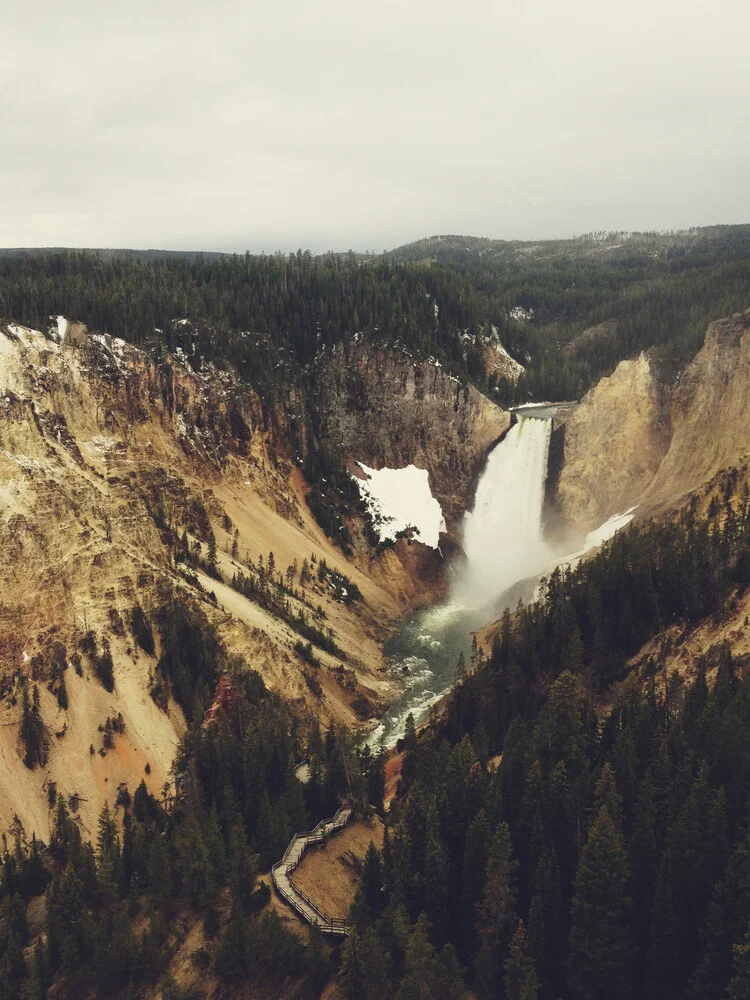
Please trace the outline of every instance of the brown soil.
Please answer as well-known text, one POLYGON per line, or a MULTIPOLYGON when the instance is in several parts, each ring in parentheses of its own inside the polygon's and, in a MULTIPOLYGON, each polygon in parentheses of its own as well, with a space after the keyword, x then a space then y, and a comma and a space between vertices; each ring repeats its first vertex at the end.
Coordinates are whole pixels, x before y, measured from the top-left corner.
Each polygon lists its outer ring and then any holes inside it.
POLYGON ((405 751, 401 753, 394 753, 388 757, 385 767, 385 787, 384 800, 386 809, 389 808, 391 802, 396 794, 401 775, 401 771, 405 755, 405 751))
POLYGON ((371 841, 380 849, 383 842, 383 823, 377 816, 366 820, 354 821, 324 844, 318 847, 308 848, 294 874, 295 883, 305 892, 331 917, 346 918, 353 902, 359 882, 359 864, 364 858, 371 841))

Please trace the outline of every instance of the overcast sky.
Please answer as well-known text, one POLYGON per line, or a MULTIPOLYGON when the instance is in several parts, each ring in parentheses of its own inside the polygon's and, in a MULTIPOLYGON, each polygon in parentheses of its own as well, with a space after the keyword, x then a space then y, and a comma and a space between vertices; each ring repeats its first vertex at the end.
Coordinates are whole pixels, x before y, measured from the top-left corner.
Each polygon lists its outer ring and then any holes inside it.
POLYGON ((535 239, 606 229, 646 229, 750 221, 750 1, 744 0, 268 0, 264 1, 133 0, 116 5, 97 0, 3 3, 0 15, 0 245, 146 247, 231 250, 389 248, 426 235, 452 233, 535 239))

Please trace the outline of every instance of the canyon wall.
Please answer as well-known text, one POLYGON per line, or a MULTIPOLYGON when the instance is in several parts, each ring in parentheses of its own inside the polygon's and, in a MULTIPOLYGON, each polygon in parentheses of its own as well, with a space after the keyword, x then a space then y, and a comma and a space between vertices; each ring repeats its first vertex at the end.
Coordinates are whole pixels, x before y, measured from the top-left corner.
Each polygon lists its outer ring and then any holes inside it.
POLYGON ((750 311, 712 323, 707 330, 703 347, 675 384, 667 385, 661 379, 656 365, 645 355, 621 362, 611 377, 602 379, 573 410, 556 419, 553 466, 549 484, 549 503, 555 515, 568 527, 589 530, 613 515, 639 504, 639 519, 676 508, 694 491, 706 484, 723 469, 746 466, 750 447, 750 311))
MULTIPOLYGON (((129 626, 136 605, 152 618, 166 591, 196 607, 216 629, 229 654, 236 654, 301 711, 352 725, 380 711, 394 686, 384 672, 383 642, 411 607, 434 600, 444 586, 440 553, 405 538, 379 554, 362 543, 348 558, 326 537, 309 510, 296 448, 306 440, 306 402, 296 390, 273 410, 232 372, 208 364, 195 371, 181 352, 158 359, 118 339, 92 335, 81 325, 61 320, 44 333, 0 322, 0 599, 0 832, 17 816, 27 834, 49 837, 48 787, 52 786, 76 803, 83 830, 95 830, 98 811, 125 784, 133 791, 142 778, 159 795, 186 722, 173 699, 159 706, 150 693, 159 683, 159 637, 152 655, 137 647, 129 626), (295 573, 286 619, 229 586, 234 575, 268 562, 272 552, 277 575, 295 573), (19 734, 23 686, 27 678, 37 687, 51 754, 45 768, 26 769, 19 734), (218 580, 174 561, 175 540, 184 534, 191 546, 216 538, 218 580), (301 613, 335 636, 336 654, 313 643, 315 668, 300 651, 305 644, 292 619, 301 613), (82 642, 88 632, 112 651, 114 690, 106 691, 82 642), (344 602, 316 571, 323 562, 355 583, 362 599, 344 602), (122 713, 126 732, 103 754, 99 726, 122 713), (57 699, 62 668, 68 695, 67 707, 57 699), (306 560, 313 571, 303 584, 299 571, 306 560)), ((310 406, 318 407, 327 443, 366 463, 428 467, 434 492, 455 524, 488 448, 509 427, 509 415, 432 364, 416 362, 404 354, 356 345, 347 357, 340 350, 319 358, 310 406)))
POLYGON ((477 477, 493 444, 510 428, 510 413, 492 403, 472 386, 461 383, 433 362, 419 361, 403 351, 375 348, 361 341, 326 352, 317 360, 315 374, 315 407, 320 416, 323 436, 328 445, 339 448, 347 458, 363 462, 372 468, 399 468, 412 464, 428 470, 432 492, 441 504, 450 534, 455 535, 459 519, 472 499, 477 477))
POLYGON ((648 510, 659 511, 676 504, 726 468, 746 466, 750 453, 750 310, 744 313, 712 323, 708 329, 702 349, 684 372, 671 396, 670 417, 672 428, 670 446, 643 498, 643 504, 648 510))
POLYGON ((587 532, 602 523, 613 514, 624 511, 636 503, 652 481, 669 446, 671 428, 668 398, 646 355, 641 354, 638 358, 621 362, 610 377, 603 379, 589 391, 577 407, 563 412, 554 420, 555 428, 552 449, 556 464, 551 473, 552 506, 562 517, 565 526, 587 532))

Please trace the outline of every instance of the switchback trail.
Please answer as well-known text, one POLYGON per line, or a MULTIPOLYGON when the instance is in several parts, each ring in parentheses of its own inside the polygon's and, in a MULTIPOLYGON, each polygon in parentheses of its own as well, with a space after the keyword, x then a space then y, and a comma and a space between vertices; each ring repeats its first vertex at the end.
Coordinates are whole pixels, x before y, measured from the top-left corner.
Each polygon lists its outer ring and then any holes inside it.
POLYGON ((342 936, 348 935, 350 927, 346 919, 334 918, 325 913, 293 880, 293 874, 308 846, 323 842, 346 826, 352 814, 352 807, 346 802, 339 809, 333 818, 322 820, 312 831, 294 834, 281 860, 272 867, 272 878, 274 886, 284 900, 306 921, 319 927, 322 932, 342 936))

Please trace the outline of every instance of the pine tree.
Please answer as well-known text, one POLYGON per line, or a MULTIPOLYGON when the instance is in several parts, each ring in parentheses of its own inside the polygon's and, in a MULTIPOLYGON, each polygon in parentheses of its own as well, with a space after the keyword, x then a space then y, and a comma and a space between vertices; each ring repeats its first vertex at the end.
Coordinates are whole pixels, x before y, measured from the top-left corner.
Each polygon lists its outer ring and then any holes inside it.
POLYGON ((114 665, 109 640, 105 637, 102 644, 102 650, 101 654, 95 657, 95 667, 97 675, 108 692, 112 692, 114 688, 114 665))
POLYGON ((516 917, 515 908, 517 895, 516 882, 517 865, 513 858, 509 828, 506 823, 500 823, 490 843, 482 898, 478 908, 477 925, 480 947, 475 964, 475 973, 479 995, 484 998, 497 997, 502 981, 502 963, 515 926, 516 917))
POLYGON ((37 685, 34 684, 31 703, 29 701, 28 684, 24 684, 22 698, 22 716, 20 730, 20 737, 24 750, 24 763, 27 768, 32 769, 38 764, 43 766, 47 763, 48 755, 48 741, 45 726, 41 718, 39 693, 37 685))
POLYGON ((467 961, 475 952, 477 947, 476 922, 476 908, 483 888, 490 840, 490 829, 485 810, 481 809, 471 823, 467 834, 462 869, 462 884, 460 902, 460 914, 459 927, 461 939, 461 955, 467 961))
POLYGON ((750 932, 749 930, 744 942, 733 946, 734 973, 727 989, 727 1000, 750 1000, 750 932))
POLYGON ((391 987, 381 949, 374 931, 370 928, 361 937, 355 929, 348 937, 342 949, 342 956, 338 979, 341 992, 345 1000, 375 1000, 392 996, 391 987))
POLYGON ((601 808, 606 805, 608 813, 618 832, 622 832, 623 819, 622 814, 622 797, 617 788, 615 777, 611 764, 607 760, 595 785, 594 794, 594 816, 598 815, 601 808))
POLYGON ((461 967, 455 949, 451 943, 447 943, 438 954, 435 971, 435 978, 433 984, 433 992, 431 1000, 465 1000, 467 993, 464 983, 461 967))
POLYGON ((251 903, 257 877, 257 857, 251 854, 242 820, 238 818, 232 825, 230 836, 230 888, 234 907, 239 912, 242 908, 246 912, 251 903))
POLYGON ((406 951, 405 971, 395 1000, 430 1000, 434 996, 438 967, 437 957, 429 938, 429 923, 425 914, 421 914, 412 931, 406 951))
POLYGON ((217 549, 215 536, 212 529, 209 534, 207 549, 207 560, 209 567, 214 568, 216 564, 217 549))
POLYGON ((527 954, 526 937, 523 921, 520 920, 511 942, 508 956, 504 963, 504 974, 505 1000, 537 1000, 539 993, 540 986, 533 959, 527 954))
POLYGON ((353 906, 354 921, 357 925, 363 927, 373 924, 379 916, 383 905, 383 875, 380 855, 373 842, 370 842, 365 858, 359 885, 353 906))
POLYGON ((215 800, 208 814, 203 820, 201 833, 206 852, 211 864, 213 884, 218 887, 226 884, 227 868, 227 862, 225 846, 219 823, 218 814, 215 800))
POLYGON ((41 939, 37 939, 33 953, 33 962, 27 996, 23 1000, 45 1000, 51 981, 51 974, 49 963, 48 949, 41 939))
POLYGON ((407 716, 405 723, 405 731, 403 740, 404 750, 411 751, 415 749, 417 741, 416 731, 414 715, 410 712, 407 716))
POLYGON ((175 847, 177 858, 177 865, 184 889, 192 905, 202 911, 211 903, 215 892, 215 885, 212 865, 202 835, 200 825, 196 816, 191 813, 177 828, 175 839, 175 847))
POLYGON ((120 883, 120 843, 114 818, 109 808, 108 802, 105 802, 100 814, 98 822, 97 849, 97 872, 101 888, 102 896, 106 903, 111 905, 117 897, 120 883))
POLYGON ((433 802, 428 811, 424 871, 422 878, 425 915, 431 926, 433 939, 439 946, 445 943, 448 937, 449 905, 450 888, 449 879, 449 866, 445 848, 440 831, 437 811, 433 802))
POLYGON ((563 991, 563 966, 565 947, 564 943, 567 924, 567 916, 564 911, 559 867, 554 845, 540 859, 535 875, 534 894, 530 905, 527 939, 528 950, 535 963, 536 969, 542 983, 544 995, 558 997, 563 991))
POLYGON ((57 701, 61 709, 67 710, 68 706, 68 698, 64 675, 62 676, 57 691, 57 701))
POLYGON ((741 940, 750 924, 750 835, 746 830, 740 837, 727 863, 723 876, 715 885, 707 912, 703 936, 703 954, 692 977, 688 994, 690 1000, 718 1000, 724 983, 729 980, 731 973, 731 950, 734 944, 741 940))
POLYGON ((605 996, 614 1000, 624 1000, 631 995, 631 973, 632 949, 629 931, 630 900, 627 895, 630 876, 622 837, 609 815, 607 807, 603 806, 595 819, 584 847, 575 880, 571 912, 571 928, 569 941, 568 980, 573 995, 581 1000, 600 1000, 605 996))
POLYGON ((171 896, 172 890, 172 872, 169 854, 165 839, 157 834, 150 842, 146 867, 147 872, 149 893, 155 904, 159 909, 165 909, 171 896))
POLYGON ((223 981, 231 983, 239 983, 245 978, 249 970, 249 954, 248 925, 244 915, 240 913, 231 918, 222 935, 216 950, 215 959, 215 970, 223 981))
MULTIPOLYGON (((635 810, 635 818, 629 848, 630 867, 633 874, 633 929, 638 952, 642 956, 646 955, 649 946, 655 885, 657 878, 656 815, 654 796, 654 782, 649 767, 640 785, 635 810)), ((641 962, 639 971, 643 971, 643 963, 641 962)), ((637 982, 636 986, 642 987, 643 983, 637 982)))
POLYGON ((22 695, 22 717, 20 731, 20 738, 24 748, 24 763, 27 768, 33 769, 37 761, 38 749, 36 739, 36 732, 32 721, 31 708, 28 690, 28 685, 24 683, 22 695))

